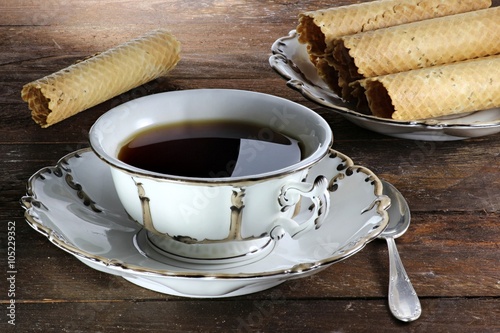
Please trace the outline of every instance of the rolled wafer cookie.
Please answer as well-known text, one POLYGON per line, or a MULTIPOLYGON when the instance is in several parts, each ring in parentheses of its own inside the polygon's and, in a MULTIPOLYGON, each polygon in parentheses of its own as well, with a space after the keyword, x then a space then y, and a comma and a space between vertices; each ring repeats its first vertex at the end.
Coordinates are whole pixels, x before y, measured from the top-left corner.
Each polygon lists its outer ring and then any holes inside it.
POLYGON ((394 73, 492 55, 500 54, 500 6, 492 8, 404 24, 337 38, 333 41, 334 49, 332 56, 328 60, 339 72, 339 84, 342 89, 342 96, 347 99, 350 93, 349 84, 359 79, 394 73))
POLYGON ((367 103, 373 115, 380 117, 406 121, 437 117, 500 107, 500 55, 476 59, 392 74, 360 80, 353 84, 355 86, 354 93, 360 100, 362 105, 367 103))
POLYGON ((339 85, 339 78, 337 70, 329 64, 328 60, 324 57, 311 57, 311 61, 316 68, 317 73, 319 77, 323 80, 332 91, 338 95, 342 94, 341 93, 341 89, 339 85))
POLYGON ((127 42, 116 47, 25 85, 21 93, 22 99, 27 102, 32 112, 32 118, 36 123, 45 128, 129 90, 166 74, 175 67, 180 59, 180 43, 172 34, 164 30, 156 30, 136 39, 127 42))
POLYGON ((310 11, 299 14, 299 23, 296 30, 300 35, 298 40, 302 43, 307 44, 309 53, 314 56, 320 56, 331 52, 333 39, 337 37, 421 20, 487 8, 491 6, 491 0, 380 0, 345 6, 335 7, 314 11, 310 11))
POLYGON ((326 55, 333 51, 333 40, 338 37, 426 19, 438 17, 491 7, 491 0, 460 0, 456 1, 444 0, 382 0, 337 7, 302 13, 299 16, 299 24, 297 28, 299 42, 306 44, 311 62, 315 65, 318 74, 336 94, 341 95, 342 90, 339 84, 339 78, 338 71, 328 63, 326 55))

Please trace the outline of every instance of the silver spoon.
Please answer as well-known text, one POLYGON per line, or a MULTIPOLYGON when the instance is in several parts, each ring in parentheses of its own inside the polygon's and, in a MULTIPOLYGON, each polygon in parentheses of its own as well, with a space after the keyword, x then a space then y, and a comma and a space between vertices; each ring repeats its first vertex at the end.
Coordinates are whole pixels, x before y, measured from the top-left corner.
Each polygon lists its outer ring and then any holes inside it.
POLYGON ((405 270, 396 247, 396 244, 394 239, 404 234, 410 225, 410 211, 407 202, 401 193, 391 184, 383 180, 383 194, 387 195, 391 200, 391 206, 388 210, 389 218, 389 223, 385 230, 380 234, 379 238, 386 239, 388 247, 390 272, 389 291, 388 299, 391 312, 398 319, 405 322, 409 322, 418 319, 421 314, 421 307, 419 299, 405 270))

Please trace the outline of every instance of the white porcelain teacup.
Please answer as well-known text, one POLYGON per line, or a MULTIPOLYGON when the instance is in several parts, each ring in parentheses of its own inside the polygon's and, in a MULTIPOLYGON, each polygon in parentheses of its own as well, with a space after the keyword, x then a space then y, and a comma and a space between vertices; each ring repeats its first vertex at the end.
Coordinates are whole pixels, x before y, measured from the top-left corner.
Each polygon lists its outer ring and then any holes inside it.
POLYGON ((112 109, 100 117, 91 128, 89 135, 91 145, 95 153, 109 165, 117 193, 127 213, 147 230, 150 242, 161 252, 180 260, 191 262, 230 262, 258 257, 273 248, 271 244, 287 233, 293 238, 298 238, 312 230, 319 228, 329 209, 328 179, 321 174, 310 183, 304 181, 311 169, 327 155, 333 140, 331 129, 326 121, 316 113, 304 106, 285 99, 255 92, 237 90, 202 89, 161 93, 133 100, 112 109), (209 120, 214 121, 225 120, 251 122, 261 127, 289 135, 300 142, 303 154, 301 160, 277 169, 251 175, 201 178, 159 173, 135 167, 120 160, 117 154, 126 141, 136 133, 153 126, 209 120), (294 220, 294 214, 301 200, 307 197, 308 204, 312 202, 310 216, 301 220, 294 220))

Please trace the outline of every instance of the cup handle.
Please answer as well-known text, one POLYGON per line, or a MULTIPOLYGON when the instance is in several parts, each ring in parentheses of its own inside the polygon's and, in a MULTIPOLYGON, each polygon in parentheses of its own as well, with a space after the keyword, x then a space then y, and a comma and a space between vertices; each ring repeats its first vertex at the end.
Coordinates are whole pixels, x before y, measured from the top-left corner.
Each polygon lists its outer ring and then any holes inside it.
POLYGON ((300 223, 290 218, 281 217, 276 220, 270 232, 271 239, 279 240, 287 233, 294 239, 299 238, 310 230, 319 228, 328 214, 330 203, 330 196, 327 189, 329 181, 326 177, 319 175, 312 184, 301 182, 291 182, 284 185, 281 189, 278 199, 279 204, 283 212, 291 208, 300 201, 301 197, 305 197, 310 198, 313 203, 311 206, 312 214, 306 221, 300 223))

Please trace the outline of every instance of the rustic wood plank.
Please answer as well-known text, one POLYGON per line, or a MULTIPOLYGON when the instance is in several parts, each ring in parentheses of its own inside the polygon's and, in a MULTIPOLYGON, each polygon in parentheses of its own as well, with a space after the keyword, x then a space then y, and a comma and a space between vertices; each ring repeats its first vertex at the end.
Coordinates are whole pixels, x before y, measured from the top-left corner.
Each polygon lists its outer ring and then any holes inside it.
MULTIPOLYGON (((67 26, 76 25, 91 26, 101 24, 108 26, 127 25, 179 25, 184 26, 195 23, 202 24, 217 22, 225 23, 256 22, 269 24, 291 20, 295 20, 298 12, 331 6, 331 2, 325 1, 313 1, 289 2, 285 0, 261 3, 254 1, 235 1, 230 4, 216 1, 209 1, 201 3, 196 1, 163 1, 159 0, 142 3, 128 0, 98 1, 89 1, 75 0, 69 1, 55 0, 49 1, 44 4, 24 0, 12 5, 7 4, 3 6, 5 18, 1 24, 6 25, 25 25, 29 26, 52 25, 58 24, 67 26)), ((353 1, 336 1, 336 5, 344 5, 353 1)))
POLYGON ((326 331, 347 332, 363 332, 372 331, 375 327, 386 332, 426 332, 430 330, 434 332, 493 332, 500 329, 500 325, 497 319, 500 315, 500 310, 497 300, 489 298, 460 299, 422 299, 422 305, 425 310, 420 320, 409 324, 398 322, 388 315, 387 306, 383 300, 333 300, 305 301, 289 299, 277 293, 272 299, 255 301, 236 299, 218 302, 215 308, 211 300, 193 300, 184 302, 159 300, 147 302, 126 301, 89 303, 85 302, 64 302, 24 303, 18 304, 19 321, 16 328, 27 329, 31 332, 157 332, 161 331, 246 332, 262 331, 269 332, 322 332, 326 331), (70 314, 71 321, 65 314, 70 314))

